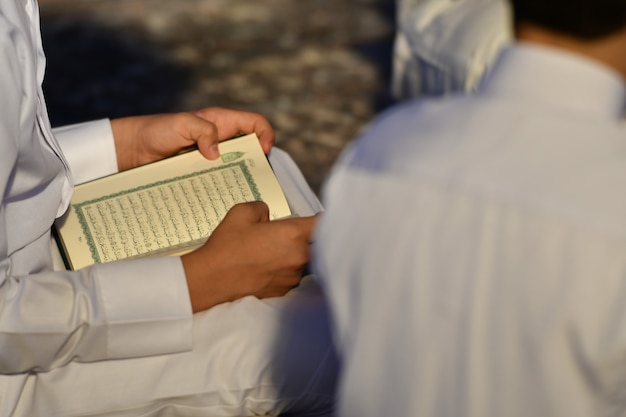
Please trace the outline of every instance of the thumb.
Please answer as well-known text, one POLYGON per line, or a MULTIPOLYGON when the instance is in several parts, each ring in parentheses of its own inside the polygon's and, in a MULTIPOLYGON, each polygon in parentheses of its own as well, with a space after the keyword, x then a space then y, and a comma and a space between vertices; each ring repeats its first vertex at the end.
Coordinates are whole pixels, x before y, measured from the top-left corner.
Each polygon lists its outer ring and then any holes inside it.
POLYGON ((218 145, 219 141, 217 128, 216 125, 197 116, 196 117, 190 129, 190 134, 195 138, 196 144, 201 154, 209 160, 216 160, 220 155, 218 145))
POLYGON ((240 203, 232 207, 228 212, 224 220, 229 219, 229 221, 233 221, 239 223, 252 223, 269 222, 269 208, 265 202, 261 201, 254 201, 252 202, 240 203))
POLYGON ((296 217, 292 217, 279 220, 276 220, 276 223, 284 222, 290 224, 294 227, 298 229, 302 235, 309 239, 314 231, 315 225, 318 219, 319 215, 312 215, 314 216, 296 217))

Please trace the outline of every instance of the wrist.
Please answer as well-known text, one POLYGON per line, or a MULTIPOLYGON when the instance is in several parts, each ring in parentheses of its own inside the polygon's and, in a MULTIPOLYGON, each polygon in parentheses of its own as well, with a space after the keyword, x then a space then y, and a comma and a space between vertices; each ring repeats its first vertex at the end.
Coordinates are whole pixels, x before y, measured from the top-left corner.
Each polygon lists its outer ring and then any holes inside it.
POLYGON ((228 292, 227 288, 223 288, 219 285, 220 281, 216 276, 214 269, 208 266, 204 255, 197 250, 188 254, 181 256, 181 259, 186 279, 193 313, 203 311, 223 302, 231 301, 236 298, 231 296, 228 292))
POLYGON ((111 122, 111 128, 113 135, 118 166, 118 171, 123 171, 132 168, 134 165, 133 157, 134 153, 134 146, 137 129, 135 125, 135 118, 131 117, 112 119, 111 122))

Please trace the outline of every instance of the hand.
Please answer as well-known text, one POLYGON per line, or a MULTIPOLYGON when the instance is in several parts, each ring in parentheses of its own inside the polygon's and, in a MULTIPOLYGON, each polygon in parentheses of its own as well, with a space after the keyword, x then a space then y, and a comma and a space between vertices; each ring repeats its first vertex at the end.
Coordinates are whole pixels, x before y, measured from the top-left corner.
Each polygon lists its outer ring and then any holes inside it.
POLYGON ((309 241, 316 217, 292 218, 269 222, 269 210, 264 202, 252 202, 235 205, 229 212, 204 245, 196 251, 182 256, 182 260, 187 279, 193 311, 198 312, 220 303, 234 300, 249 295, 263 298, 283 295, 298 284, 303 270, 309 259, 309 241))
POLYGON ((119 170, 121 171, 161 159, 197 145, 201 153, 208 159, 215 159, 219 157, 218 142, 228 139, 242 133, 256 133, 260 140, 263 149, 267 154, 273 145, 275 137, 273 129, 267 119, 261 115, 256 113, 239 111, 215 107, 210 107, 193 112, 189 112, 120 118, 111 121, 115 143, 119 170))

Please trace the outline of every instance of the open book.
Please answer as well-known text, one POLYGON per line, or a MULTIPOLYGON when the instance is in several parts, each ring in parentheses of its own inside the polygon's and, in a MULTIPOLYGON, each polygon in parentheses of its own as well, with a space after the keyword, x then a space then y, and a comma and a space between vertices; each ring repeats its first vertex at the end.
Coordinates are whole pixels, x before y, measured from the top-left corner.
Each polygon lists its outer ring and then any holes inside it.
POLYGON ((76 186, 68 212, 55 223, 60 248, 67 267, 75 270, 92 264, 157 255, 180 255, 201 246, 223 218, 229 209, 237 203, 261 200, 269 205, 271 220, 291 215, 286 198, 255 134, 251 134, 219 143, 221 157, 215 161, 208 161, 196 150, 82 184, 76 186))

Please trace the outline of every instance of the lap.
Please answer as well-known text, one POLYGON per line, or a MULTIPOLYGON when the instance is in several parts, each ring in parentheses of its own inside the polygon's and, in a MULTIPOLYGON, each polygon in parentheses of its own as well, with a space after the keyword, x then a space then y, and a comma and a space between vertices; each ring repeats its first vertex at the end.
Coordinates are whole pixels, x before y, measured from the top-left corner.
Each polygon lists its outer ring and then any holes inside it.
POLYGON ((292 413, 296 415, 329 415, 332 405, 337 364, 329 332, 325 302, 316 284, 307 278, 301 286, 284 297, 261 300, 251 297, 220 305, 194 317, 194 345, 192 351, 177 354, 93 363, 73 363, 63 368, 33 376, 28 383, 23 398, 27 416, 65 417, 86 415, 111 416, 235 416, 292 413))

